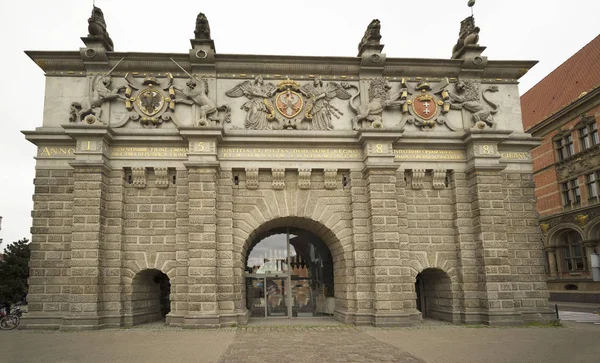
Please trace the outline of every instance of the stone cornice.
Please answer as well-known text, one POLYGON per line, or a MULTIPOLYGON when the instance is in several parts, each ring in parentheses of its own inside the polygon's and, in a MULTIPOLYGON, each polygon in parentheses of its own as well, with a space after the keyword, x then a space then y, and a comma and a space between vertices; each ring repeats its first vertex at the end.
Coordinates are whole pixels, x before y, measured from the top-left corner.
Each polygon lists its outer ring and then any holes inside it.
MULTIPOLYGON (((279 75, 283 77, 287 75, 312 75, 358 77, 361 57, 330 57, 261 55, 215 54, 216 74, 256 74, 279 75)), ((125 58, 114 72, 121 73, 129 71, 148 72, 170 72, 185 77, 185 75, 169 58, 175 59, 185 69, 191 70, 189 54, 146 53, 132 52, 108 52, 107 71, 123 58, 125 58)), ((396 58, 386 58, 383 75, 389 77, 399 76, 404 77, 458 77, 461 72, 462 60, 440 59, 396 58)), ((27 55, 47 74, 66 75, 83 75, 88 71, 79 51, 26 51, 27 55)), ((489 81, 513 83, 535 64, 535 61, 489 61, 481 76, 489 81)))

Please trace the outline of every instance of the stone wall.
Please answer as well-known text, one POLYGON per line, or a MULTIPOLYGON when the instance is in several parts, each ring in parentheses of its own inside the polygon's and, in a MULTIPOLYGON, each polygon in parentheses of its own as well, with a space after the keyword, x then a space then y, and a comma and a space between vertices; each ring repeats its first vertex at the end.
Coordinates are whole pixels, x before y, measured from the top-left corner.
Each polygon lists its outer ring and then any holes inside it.
POLYGON ((73 228, 73 169, 37 169, 34 182, 35 186, 35 191, 32 215, 33 219, 31 249, 28 303, 29 301, 29 311, 39 313, 40 319, 36 322, 41 325, 59 325, 63 322, 61 316, 69 311, 69 296, 71 289, 69 278, 69 268, 71 256, 71 244, 73 228))

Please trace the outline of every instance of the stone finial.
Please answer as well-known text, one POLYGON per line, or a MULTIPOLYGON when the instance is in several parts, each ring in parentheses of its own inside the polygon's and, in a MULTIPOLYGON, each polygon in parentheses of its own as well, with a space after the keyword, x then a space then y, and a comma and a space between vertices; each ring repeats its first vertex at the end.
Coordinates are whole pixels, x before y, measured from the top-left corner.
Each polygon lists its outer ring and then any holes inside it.
POLYGON ((200 12, 197 16, 196 20, 195 31, 194 29, 195 38, 191 40, 192 47, 200 49, 205 48, 211 49, 214 54, 215 50, 214 42, 212 39, 210 33, 210 28, 208 19, 204 13, 200 12))
POLYGON ((114 51, 114 46, 113 42, 108 33, 106 24, 102 10, 99 8, 94 6, 90 17, 88 20, 88 33, 87 37, 83 37, 82 39, 87 46, 92 48, 95 46, 99 46, 103 47, 106 51, 114 51))
POLYGON ((452 59, 460 59, 464 56, 467 51, 474 51, 478 53, 477 55, 481 54, 485 47, 481 47, 478 45, 480 28, 475 25, 475 19, 472 15, 461 21, 459 36, 457 42, 453 48, 452 53, 452 59))
POLYGON ((358 46, 358 56, 360 57, 367 50, 369 50, 377 52, 381 52, 384 46, 380 43, 381 37, 380 31, 381 27, 380 21, 374 18, 368 26, 363 37, 358 46))
POLYGON ((195 35, 195 39, 204 40, 211 40, 209 23, 207 18, 204 13, 199 13, 196 19, 196 25, 194 33, 195 35))

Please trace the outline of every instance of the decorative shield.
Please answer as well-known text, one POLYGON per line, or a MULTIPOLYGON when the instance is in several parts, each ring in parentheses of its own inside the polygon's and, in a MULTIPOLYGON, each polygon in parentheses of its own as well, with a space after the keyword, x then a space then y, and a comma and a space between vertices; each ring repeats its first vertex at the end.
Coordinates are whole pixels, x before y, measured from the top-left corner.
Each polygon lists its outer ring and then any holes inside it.
POLYGON ((160 112, 165 104, 165 100, 162 94, 156 89, 152 88, 148 88, 139 93, 137 97, 137 105, 142 113, 148 116, 153 116, 160 112))
POLYGON ((277 95, 276 100, 276 108, 284 117, 288 118, 292 118, 298 115, 301 111, 303 107, 303 100, 301 95, 296 92, 292 91, 289 89, 277 95))
POLYGON ((432 118, 436 116, 437 112, 437 106, 436 102, 432 96, 427 94, 425 94, 415 97, 412 103, 412 107, 415 115, 422 119, 427 120, 432 118))

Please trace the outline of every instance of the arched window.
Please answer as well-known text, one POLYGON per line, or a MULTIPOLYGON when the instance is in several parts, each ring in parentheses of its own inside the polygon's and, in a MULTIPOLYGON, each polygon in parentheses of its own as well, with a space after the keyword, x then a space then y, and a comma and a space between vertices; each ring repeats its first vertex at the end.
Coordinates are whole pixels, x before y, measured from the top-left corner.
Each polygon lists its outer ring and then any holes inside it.
POLYGON ((571 230, 562 233, 558 236, 557 247, 562 248, 563 250, 563 257, 565 261, 565 265, 568 271, 582 271, 586 269, 586 262, 585 251, 582 245, 582 240, 581 236, 578 232, 571 230))

